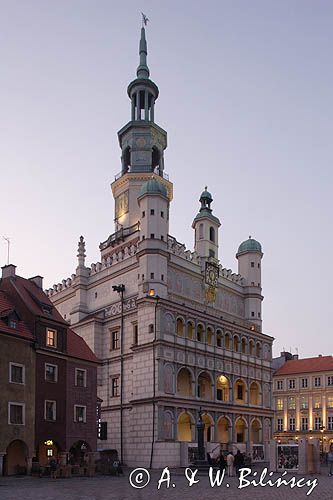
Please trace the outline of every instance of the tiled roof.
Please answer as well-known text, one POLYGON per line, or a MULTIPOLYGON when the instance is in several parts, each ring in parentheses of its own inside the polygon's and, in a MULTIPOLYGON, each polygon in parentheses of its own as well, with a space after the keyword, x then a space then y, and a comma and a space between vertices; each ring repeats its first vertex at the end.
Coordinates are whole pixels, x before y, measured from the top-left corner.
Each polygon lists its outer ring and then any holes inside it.
POLYGON ((10 301, 6 294, 2 291, 0 291, 0 334, 5 333, 23 337, 24 338, 33 340, 33 334, 28 327, 23 321, 19 320, 17 322, 17 328, 13 328, 9 327, 7 323, 4 319, 6 313, 10 313, 11 311, 15 310, 15 307, 10 301))
POLYGON ((317 357, 300 359, 290 360, 288 361, 280 368, 274 373, 274 376, 278 376, 295 374, 299 374, 315 372, 320 372, 333 371, 333 356, 319 356, 317 357))
POLYGON ((69 355, 76 358, 83 359, 87 361, 98 362, 98 360, 93 352, 86 343, 82 337, 77 334, 72 330, 68 327, 67 334, 67 351, 69 355))

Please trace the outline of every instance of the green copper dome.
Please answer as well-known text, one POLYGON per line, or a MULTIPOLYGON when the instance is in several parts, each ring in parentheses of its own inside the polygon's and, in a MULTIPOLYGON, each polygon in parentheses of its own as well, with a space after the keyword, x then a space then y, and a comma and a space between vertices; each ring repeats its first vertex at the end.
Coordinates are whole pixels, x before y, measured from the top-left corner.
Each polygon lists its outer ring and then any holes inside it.
POLYGON ((261 244, 250 236, 249 239, 241 243, 238 249, 237 255, 240 254, 248 252, 257 252, 262 253, 262 249, 261 244))
POLYGON ((160 194, 166 197, 167 197, 167 190, 165 186, 154 178, 151 178, 142 185, 140 192, 140 196, 142 196, 148 194, 160 194))

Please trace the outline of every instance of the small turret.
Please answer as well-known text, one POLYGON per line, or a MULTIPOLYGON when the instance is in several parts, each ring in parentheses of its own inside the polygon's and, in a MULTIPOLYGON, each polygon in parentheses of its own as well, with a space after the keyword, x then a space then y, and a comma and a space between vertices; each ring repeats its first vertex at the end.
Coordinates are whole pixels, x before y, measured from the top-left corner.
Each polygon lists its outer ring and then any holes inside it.
POLYGON ((261 330, 262 321, 261 310, 261 305, 263 298, 261 294, 261 261, 263 256, 261 244, 250 236, 249 239, 241 243, 238 249, 236 256, 238 260, 238 273, 245 279, 245 285, 248 289, 248 296, 245 300, 246 319, 247 319, 252 323, 259 326, 261 330))
POLYGON ((207 186, 206 186, 200 197, 201 208, 194 220, 191 227, 195 229, 195 250, 198 255, 205 258, 212 257, 218 260, 218 230, 221 225, 219 219, 212 214, 211 204, 213 200, 211 193, 207 191, 207 186))

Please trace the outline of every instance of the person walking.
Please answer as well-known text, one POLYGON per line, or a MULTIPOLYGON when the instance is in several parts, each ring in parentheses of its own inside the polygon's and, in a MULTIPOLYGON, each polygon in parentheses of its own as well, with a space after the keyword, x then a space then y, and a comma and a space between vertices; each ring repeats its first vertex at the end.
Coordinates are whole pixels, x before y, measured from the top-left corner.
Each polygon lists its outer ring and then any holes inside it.
POLYGON ((50 469, 51 478, 56 479, 57 477, 57 461, 53 458, 49 461, 50 469))
POLYGON ((221 450, 219 458, 219 463, 218 461, 219 468, 221 472, 226 469, 227 465, 227 464, 223 451, 221 450))
POLYGON ((237 452, 234 458, 234 465, 236 470, 236 474, 238 478, 239 476, 239 471, 243 466, 244 468, 244 457, 240 450, 237 450, 237 452))
POLYGON ((230 477, 234 476, 233 475, 234 457, 231 450, 227 456, 227 468, 228 476, 230 477))
POLYGON ((327 475, 332 476, 333 474, 333 444, 331 444, 329 450, 327 457, 327 459, 329 470, 329 474, 327 475))

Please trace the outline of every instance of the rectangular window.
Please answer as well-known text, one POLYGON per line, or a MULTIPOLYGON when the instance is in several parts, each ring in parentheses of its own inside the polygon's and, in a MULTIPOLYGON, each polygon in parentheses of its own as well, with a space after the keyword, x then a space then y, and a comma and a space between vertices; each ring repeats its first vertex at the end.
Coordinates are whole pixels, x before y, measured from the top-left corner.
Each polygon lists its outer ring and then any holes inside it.
POLYGON ((276 409, 279 411, 283 410, 283 399, 279 398, 276 401, 276 409))
POLYGON ((146 217, 145 216, 145 211, 142 211, 142 218, 146 217))
POLYGON ((327 379, 327 385, 329 386, 333 386, 333 376, 328 376, 327 379))
POLYGON ((153 233, 151 233, 150 236, 151 239, 154 239, 155 238, 155 234, 153 233))
POLYGON ((303 409, 308 409, 308 397, 306 396, 302 396, 300 400, 300 408, 303 409))
POLYGON ((254 268, 254 262, 251 262, 251 267, 254 268))
POLYGON ((306 378, 302 378, 301 380, 301 384, 302 388, 308 388, 308 379, 306 378))
POLYGON ((10 362, 9 365, 9 379, 10 383, 24 384, 25 382, 25 369, 24 365, 10 362))
POLYGON ((161 217, 164 218, 164 213, 165 212, 161 211, 161 217))
POLYGON ((329 416, 328 419, 328 430, 332 431, 333 429, 333 416, 329 416))
POLYGON ((239 400, 243 400, 243 386, 240 384, 238 384, 237 387, 237 399, 239 400))
POLYGON ((301 430, 304 431, 308 431, 308 418, 306 417, 302 417, 301 422, 301 430))
POLYGON ((277 421, 277 431, 279 432, 283 432, 283 420, 282 418, 278 418, 277 421))
POLYGON ((75 405, 74 408, 74 421, 78 423, 86 423, 86 406, 75 405))
POLYGON ((314 386, 316 387, 320 387, 321 385, 321 377, 315 377, 314 380, 314 386))
POLYGON ((289 389, 295 389, 296 385, 295 379, 290 379, 289 382, 289 389))
POLYGON ((283 380, 278 380, 277 383, 277 390, 283 390, 283 380))
POLYGON ((44 408, 44 419, 50 421, 55 421, 56 419, 56 401, 46 400, 45 399, 44 408))
POLYGON ((56 348, 57 344, 57 334, 56 330, 50 329, 48 327, 46 337, 46 344, 49 348, 50 347, 56 348))
POLYGON ((137 345, 138 343, 138 325, 139 324, 135 323, 133 325, 133 345, 137 345))
POLYGON ((333 395, 328 395, 327 398, 327 407, 331 409, 333 408, 333 395))
POLYGON ((9 327, 13 329, 16 329, 17 327, 17 321, 12 319, 9 322, 9 327))
POLYGON ((295 431, 295 419, 294 417, 290 417, 289 420, 289 431, 295 431))
POLYGON ((150 211, 150 215, 155 215, 155 213, 154 209, 151 209, 150 211))
POLYGON ((8 424, 15 425, 25 425, 25 404, 23 403, 9 402, 8 405, 8 424))
POLYGON ((111 332, 111 350, 116 350, 120 348, 120 344, 119 339, 120 337, 119 330, 116 330, 111 332))
POLYGON ((315 423, 314 430, 320 430, 321 426, 321 417, 315 417, 315 423))
POLYGON ((111 380, 111 397, 115 397, 119 396, 119 377, 113 377, 111 380))
POLYGON ((314 396, 313 399, 313 408, 318 409, 322 408, 321 407, 321 396, 314 396))
POLYGON ((53 382, 53 383, 57 382, 58 376, 58 366, 56 365, 45 363, 45 380, 49 382, 53 382))
POLYGON ((292 410, 296 409, 296 401, 295 397, 289 397, 288 400, 288 409, 292 410))
POLYGON ((78 387, 86 387, 87 385, 87 371, 84 369, 80 369, 76 368, 75 371, 75 385, 78 387))

